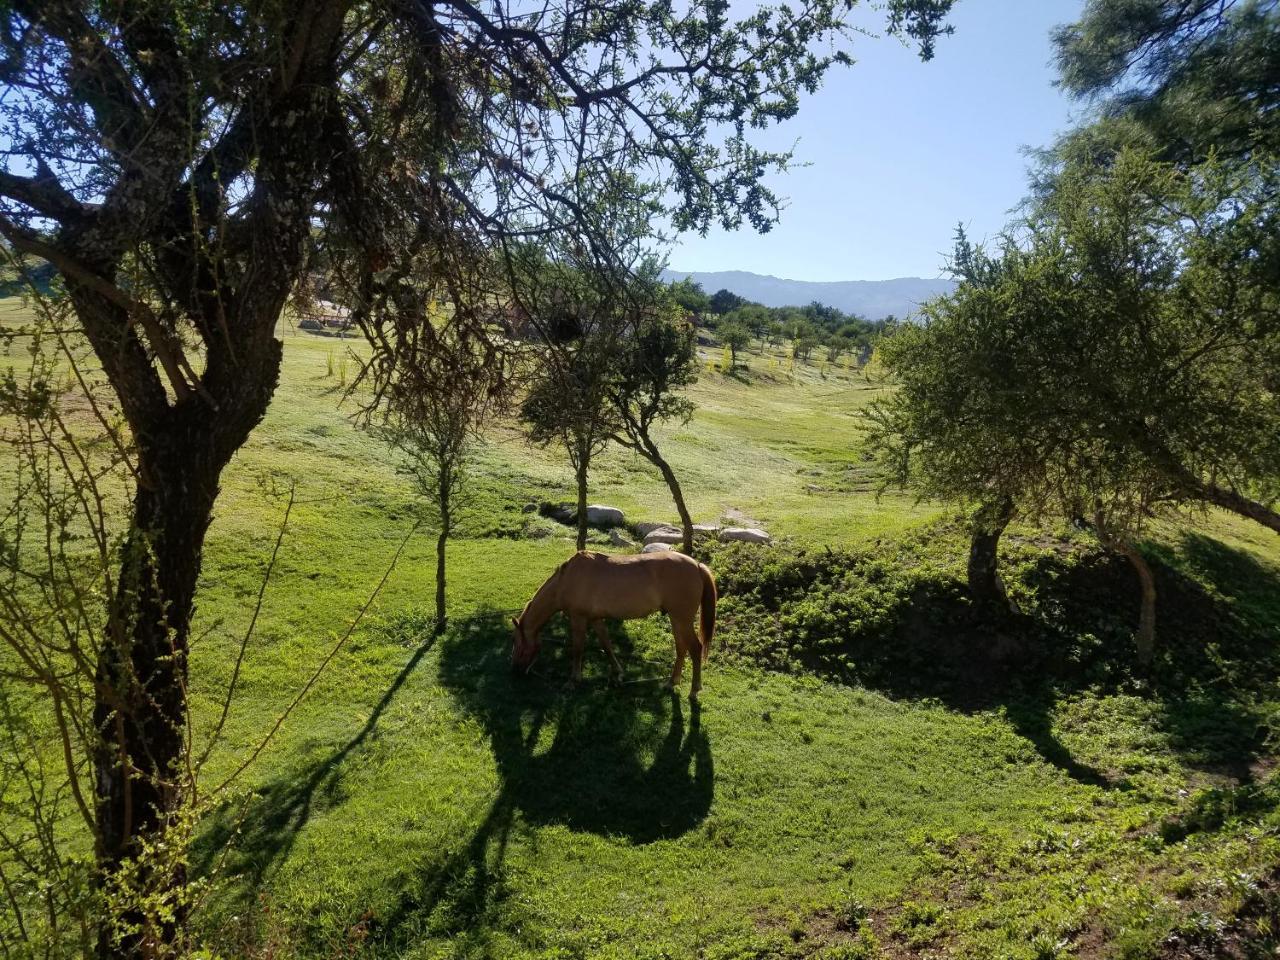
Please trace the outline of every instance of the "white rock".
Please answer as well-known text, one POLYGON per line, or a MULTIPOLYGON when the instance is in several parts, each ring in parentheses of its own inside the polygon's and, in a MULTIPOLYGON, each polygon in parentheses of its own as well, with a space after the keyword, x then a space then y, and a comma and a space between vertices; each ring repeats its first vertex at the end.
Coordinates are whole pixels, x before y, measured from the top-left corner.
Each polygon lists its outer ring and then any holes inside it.
POLYGON ((644 553, 653 553, 668 552, 672 550, 672 545, 667 543, 657 542, 645 544, 641 552, 644 553))
POLYGON ((623 512, 619 508, 601 505, 587 505, 587 524, 597 527, 609 527, 622 526, 625 521, 623 512))
POLYGON ((695 537, 702 536, 716 537, 721 529, 718 525, 712 524, 693 524, 692 529, 695 537))
POLYGON ((616 546, 622 547, 633 546, 633 542, 621 533, 616 528, 610 530, 608 534, 610 542, 616 546))
POLYGON ((633 528, 638 536, 643 538, 653 531, 660 529, 668 529, 672 527, 671 523, 646 521, 634 524, 633 528))
POLYGON ((663 527, 650 531, 644 538, 646 544, 678 544, 683 542, 683 535, 681 531, 672 527, 663 527))
POLYGON ((720 541, 733 541, 764 544, 771 543, 771 538, 767 532, 758 528, 729 527, 721 530, 719 534, 720 541))

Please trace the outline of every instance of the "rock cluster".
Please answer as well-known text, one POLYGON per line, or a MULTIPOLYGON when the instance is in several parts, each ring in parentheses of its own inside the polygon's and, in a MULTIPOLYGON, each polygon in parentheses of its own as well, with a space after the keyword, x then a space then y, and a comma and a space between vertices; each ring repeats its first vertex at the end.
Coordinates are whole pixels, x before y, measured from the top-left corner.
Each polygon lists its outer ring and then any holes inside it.
MULTIPOLYGON (((643 543, 642 552, 652 553, 670 549, 683 542, 683 533, 679 526, 664 522, 645 521, 632 524, 630 529, 643 543)), ((627 526, 624 511, 607 505, 593 504, 586 507, 588 524, 594 528, 610 530, 610 542, 617 546, 633 546, 632 542, 621 530, 627 526)), ((693 531, 695 538, 710 538, 725 542, 743 542, 757 544, 769 544, 772 538, 764 529, 757 527, 721 527, 715 524, 694 524, 693 531)), ((577 523, 577 510, 574 504, 544 502, 536 505, 537 513, 563 524, 572 525, 577 523)))

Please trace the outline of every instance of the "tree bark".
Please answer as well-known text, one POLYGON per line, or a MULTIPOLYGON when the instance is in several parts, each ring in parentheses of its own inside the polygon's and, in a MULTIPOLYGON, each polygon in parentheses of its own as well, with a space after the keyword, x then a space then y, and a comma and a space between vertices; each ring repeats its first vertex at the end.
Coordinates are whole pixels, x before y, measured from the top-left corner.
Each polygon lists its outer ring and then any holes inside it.
POLYGON ((1188 468, 1165 446, 1150 436, 1141 423, 1133 426, 1133 433, 1142 449, 1175 478, 1187 492, 1221 508, 1263 525, 1274 532, 1280 533, 1280 514, 1270 507, 1229 489, 1205 482, 1188 468))
POLYGON ((1141 590, 1141 600, 1139 624, 1135 638, 1139 665, 1144 671, 1150 667, 1154 659, 1155 641, 1155 617, 1156 589, 1154 575, 1143 554, 1135 547, 1127 541, 1118 541, 1115 548, 1129 560, 1139 579, 1141 590))
MULTIPOLYGON (((97 665, 93 721, 99 736, 93 755, 98 868, 106 880, 141 853, 144 842, 158 839, 173 823, 184 797, 184 762, 188 707, 186 695, 190 625, 204 542, 218 490, 218 476, 234 449, 224 427, 241 434, 234 421, 211 427, 205 417, 190 415, 204 402, 194 397, 186 407, 174 407, 164 423, 139 441, 142 479, 135 493, 130 529, 122 553, 119 576, 97 665)), ((118 941, 113 930, 101 929, 98 950, 101 956, 143 955, 153 952, 154 944, 173 944, 186 918, 180 896, 174 917, 157 923, 132 906, 118 919, 141 928, 118 941)), ((151 894, 173 891, 186 881, 181 868, 160 861, 144 862, 134 882, 151 894)))
POLYGON ((656 447, 650 442, 646 455, 658 468, 668 486, 681 521, 683 539, 682 544, 684 552, 691 555, 693 550, 693 523, 682 493, 679 482, 674 472, 666 460, 661 456, 656 447))
POLYGON ((1117 536, 1107 530, 1100 513, 1095 516, 1094 528, 1103 546, 1124 556, 1134 568, 1139 580, 1141 591, 1141 602, 1138 628, 1135 638, 1139 666, 1145 671, 1153 663, 1155 644, 1155 615, 1156 589, 1154 575, 1144 556, 1133 543, 1123 536, 1117 536))
POLYGON ((1235 492, 1210 484, 1201 484, 1200 489, 1206 501, 1222 508, 1263 525, 1275 532, 1280 533, 1280 514, 1261 503, 1254 501, 1235 492))
POLYGON ((589 529, 587 513, 587 493, 589 461, 589 454, 584 451, 580 451, 576 467, 577 497, 577 534, 576 549, 580 552, 586 549, 589 529))
POLYGON ((1008 597, 998 571, 998 549, 1000 538, 1015 513, 1012 498, 1004 497, 996 502, 980 507, 974 515, 967 571, 968 586, 974 597, 982 601, 1008 603, 1008 597))
POLYGON ((436 583, 435 606, 436 613, 435 634, 440 635, 445 631, 447 624, 446 597, 446 559, 447 543, 451 528, 451 521, 448 493, 442 490, 440 497, 440 509, 441 527, 436 546, 436 583))
MULTIPOLYGON (((245 354, 235 365, 218 351, 211 351, 202 381, 206 390, 175 401, 133 402, 131 424, 137 446, 137 480, 129 529, 120 559, 120 569, 95 670, 94 728, 98 735, 92 757, 95 794, 96 858, 101 882, 108 885, 144 847, 172 826, 184 800, 189 633, 205 538, 218 492, 220 473, 263 416, 277 383, 282 348, 272 333, 287 287, 241 301, 245 354)), ((176 945, 185 921, 180 888, 186 880, 181 870, 158 861, 143 865, 133 882, 151 896, 168 897, 176 912, 165 921, 145 917, 134 907, 117 919, 138 929, 121 938, 106 925, 99 931, 98 952, 101 956, 146 956, 176 945)), ((70 291, 85 327, 94 327, 97 301, 70 291)), ((126 380, 115 388, 123 396, 138 383, 126 380)))

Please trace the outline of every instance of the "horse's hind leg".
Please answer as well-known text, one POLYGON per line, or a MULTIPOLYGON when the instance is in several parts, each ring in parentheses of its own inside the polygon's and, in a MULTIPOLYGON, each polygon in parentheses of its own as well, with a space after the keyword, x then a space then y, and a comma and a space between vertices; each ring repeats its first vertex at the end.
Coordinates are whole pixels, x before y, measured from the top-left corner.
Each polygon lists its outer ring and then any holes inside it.
POLYGON ((683 652, 687 651, 691 661, 692 669, 692 683, 689 696, 690 701, 696 700, 701 689, 702 652, 702 645, 692 620, 673 621, 673 625, 677 638, 677 643, 682 651, 681 658, 683 658, 683 652))
POLYGON ((606 622, 602 619, 594 621, 594 626, 601 646, 609 658, 611 666, 611 680, 619 683, 622 673, 622 667, 614 651, 608 631, 606 622))
POLYGON ((670 618, 675 645, 675 659, 669 684, 670 688, 674 689, 679 683, 683 674, 684 662, 688 651, 686 639, 678 622, 674 618, 670 618))

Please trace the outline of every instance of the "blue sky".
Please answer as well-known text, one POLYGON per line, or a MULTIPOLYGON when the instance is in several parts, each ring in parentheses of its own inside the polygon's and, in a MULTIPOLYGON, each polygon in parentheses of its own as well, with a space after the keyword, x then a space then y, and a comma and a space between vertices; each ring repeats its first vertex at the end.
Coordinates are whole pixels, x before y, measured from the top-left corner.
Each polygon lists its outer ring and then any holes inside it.
MULTIPOLYGON (((1077 18, 1084 0, 959 0, 951 17, 956 33, 939 41, 934 61, 922 64, 912 50, 891 39, 853 38, 854 67, 831 72, 823 89, 802 104, 798 117, 761 138, 763 144, 782 149, 796 141, 796 159, 809 165, 772 178, 772 185, 789 203, 771 233, 713 231, 705 238, 692 234, 678 239, 669 259, 673 268, 686 271, 743 270, 800 280, 884 279, 905 276, 938 277, 956 222, 963 222, 975 240, 996 233, 1025 192, 1027 162, 1021 148, 1046 145, 1084 111, 1054 87, 1049 29, 1077 18)), ((873 12, 863 11, 864 22, 871 24, 873 12)))

